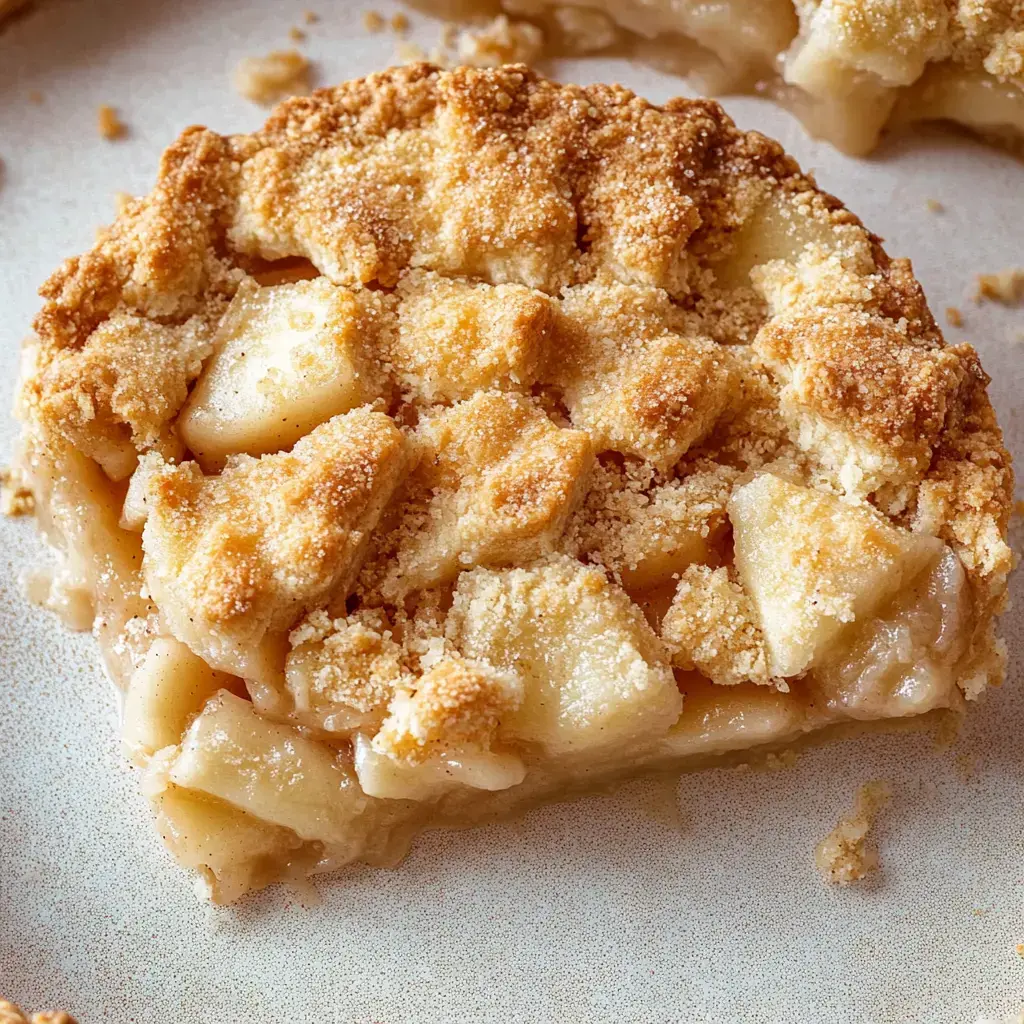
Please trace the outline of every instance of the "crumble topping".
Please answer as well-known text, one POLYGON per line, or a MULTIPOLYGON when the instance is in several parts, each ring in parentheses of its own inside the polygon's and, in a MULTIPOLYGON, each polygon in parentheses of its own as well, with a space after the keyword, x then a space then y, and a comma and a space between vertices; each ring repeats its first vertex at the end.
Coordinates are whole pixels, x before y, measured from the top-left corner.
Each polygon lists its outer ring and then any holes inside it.
POLYGON ((861 880, 879 869, 878 851, 869 834, 877 815, 889 802, 892 793, 887 782, 877 780, 863 784, 857 792, 853 809, 842 815, 833 830, 815 847, 815 861, 824 881, 844 887, 861 880))
POLYGON ((18 468, 0 467, 0 512, 8 516, 31 515, 35 510, 35 497, 24 470, 18 468))

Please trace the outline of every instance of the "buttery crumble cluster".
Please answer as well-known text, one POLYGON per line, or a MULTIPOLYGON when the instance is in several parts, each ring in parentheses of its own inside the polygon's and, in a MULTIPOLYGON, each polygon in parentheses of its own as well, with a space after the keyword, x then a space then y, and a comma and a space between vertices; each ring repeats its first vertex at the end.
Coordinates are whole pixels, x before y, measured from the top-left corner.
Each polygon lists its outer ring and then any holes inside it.
MULTIPOLYGON (((242 676, 254 687, 256 712, 223 689, 216 705, 243 733, 281 744, 283 719, 355 746, 360 784, 372 795, 394 795, 401 771, 462 751, 495 790, 518 778, 501 744, 518 741, 563 759, 661 735, 682 707, 672 670, 778 690, 817 667, 842 629, 919 578, 950 545, 967 571, 973 623, 956 655, 956 678, 970 694, 1002 674, 992 621, 1004 601, 1011 472, 975 353, 968 345, 946 347, 911 272, 764 136, 739 132, 713 101, 673 100, 658 109, 616 86, 556 86, 520 66, 446 71, 418 64, 285 102, 257 134, 227 137, 191 128, 165 153, 155 191, 130 202, 91 252, 68 261, 44 286, 34 367, 23 385, 22 406, 43 448, 89 455, 124 492, 122 529, 141 532, 142 575, 165 628, 216 674, 242 676)), ((206 724, 193 730, 170 779, 237 803, 232 782, 210 773, 198 752, 206 724)), ((276 822, 304 838, 325 838, 283 806, 276 822)), ((854 688, 841 696, 854 708, 871 701, 854 688)))

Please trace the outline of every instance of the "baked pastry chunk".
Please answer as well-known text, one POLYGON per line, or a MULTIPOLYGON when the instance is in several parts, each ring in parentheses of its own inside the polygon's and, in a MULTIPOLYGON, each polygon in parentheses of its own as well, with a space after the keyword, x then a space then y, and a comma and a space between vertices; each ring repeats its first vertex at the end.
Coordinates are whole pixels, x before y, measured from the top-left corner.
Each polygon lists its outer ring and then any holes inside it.
POLYGON ((906 261, 889 259, 873 235, 765 137, 739 132, 714 102, 675 100, 658 109, 616 86, 556 86, 520 66, 446 71, 418 64, 283 103, 260 132, 230 138, 191 128, 166 152, 155 191, 128 206, 90 252, 67 262, 45 285, 18 401, 25 437, 18 473, 33 486, 39 522, 65 558, 41 599, 78 627, 94 624, 111 674, 124 691, 124 748, 142 768, 166 845, 221 903, 267 883, 359 861, 393 863, 417 830, 483 820, 635 772, 754 758, 806 737, 960 710, 1003 676, 1003 652, 993 628, 1006 596, 1011 470, 974 350, 946 346, 906 261))
MULTIPOLYGON (((616 46, 695 78, 703 93, 754 92, 771 95, 798 116, 811 132, 854 154, 870 152, 884 128, 925 120, 949 120, 1019 149, 1024 127, 1024 11, 1016 0, 737 0, 713 5, 687 0, 501 0, 504 10, 541 28, 551 51, 572 54, 590 53, 616 46)), ((461 17, 478 5, 460 0, 431 0, 431 6, 448 16, 461 17)), ((481 11, 489 14, 493 7, 480 3, 481 11)))

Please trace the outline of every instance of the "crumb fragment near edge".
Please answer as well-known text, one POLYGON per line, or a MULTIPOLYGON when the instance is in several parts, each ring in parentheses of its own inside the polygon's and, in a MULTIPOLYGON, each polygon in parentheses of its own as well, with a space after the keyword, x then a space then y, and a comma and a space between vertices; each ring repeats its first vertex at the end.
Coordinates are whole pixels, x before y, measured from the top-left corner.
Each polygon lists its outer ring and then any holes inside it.
POLYGON ((834 828, 815 848, 815 862, 825 882, 844 886, 860 880, 879 869, 879 856, 876 844, 868 837, 876 816, 892 797, 890 787, 886 781, 875 780, 864 784, 857 792, 853 809, 842 815, 834 828))
POLYGON ((1024 268, 1007 268, 994 273, 977 275, 974 299, 976 303, 991 301, 1010 306, 1019 305, 1024 299, 1024 268))
POLYGON ((304 94, 310 92, 311 63, 296 50, 272 51, 265 56, 243 58, 236 67, 233 78, 235 88, 243 97, 262 105, 270 105, 288 96, 304 94))
POLYGON ((97 126, 100 136, 106 140, 111 141, 124 137, 128 132, 125 124, 120 119, 115 108, 107 104, 103 104, 98 107, 97 114, 97 126))
POLYGON ((961 328, 964 322, 961 311, 956 306, 948 306, 945 311, 947 321, 952 327, 961 328))
POLYGON ((374 10, 368 10, 363 13, 362 18, 363 25, 366 31, 376 34, 382 32, 386 25, 385 20, 381 14, 374 10))

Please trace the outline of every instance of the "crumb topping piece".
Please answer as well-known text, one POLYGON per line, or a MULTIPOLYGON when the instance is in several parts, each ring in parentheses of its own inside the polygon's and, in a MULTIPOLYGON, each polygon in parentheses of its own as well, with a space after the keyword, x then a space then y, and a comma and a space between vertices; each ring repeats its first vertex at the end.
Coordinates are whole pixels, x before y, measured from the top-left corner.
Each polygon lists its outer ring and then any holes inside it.
POLYGON ((662 623, 661 636, 671 647, 674 664, 685 670, 698 670, 717 684, 732 685, 748 681, 763 684, 773 682, 768 673, 765 643, 753 603, 747 593, 730 578, 727 568, 712 569, 705 565, 691 565, 683 572, 670 608, 662 623))
POLYGON ((0 1024, 76 1024, 76 1020, 64 1011, 51 1011, 37 1012, 28 1017, 13 1003, 0 998, 0 1024))
POLYGON ((423 421, 417 433, 422 453, 410 486, 412 495, 402 517, 405 522, 381 592, 389 599, 454 578, 461 569, 477 565, 521 564, 554 550, 571 512, 582 497, 592 459, 591 441, 585 432, 558 428, 531 400, 519 395, 485 392, 423 421))
POLYGON ((144 460, 146 516, 143 538, 145 580, 175 636, 216 668, 257 679, 267 671, 261 663, 250 664, 268 633, 289 628, 303 611, 314 606, 356 574, 370 534, 404 472, 405 439, 390 419, 382 414, 362 409, 329 420, 299 441, 291 452, 254 458, 244 455, 231 456, 220 476, 205 478, 194 461, 170 466, 154 453, 144 460))
POLYGON ((865 784, 858 790, 853 809, 842 816, 832 831, 815 848, 815 862, 824 880, 829 883, 844 886, 860 881, 879 869, 879 857, 877 847, 871 840, 869 833, 878 814, 891 800, 891 791, 888 783, 876 780, 865 784))

